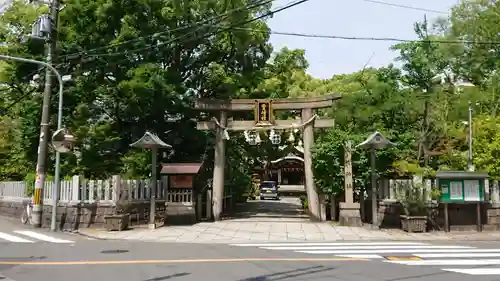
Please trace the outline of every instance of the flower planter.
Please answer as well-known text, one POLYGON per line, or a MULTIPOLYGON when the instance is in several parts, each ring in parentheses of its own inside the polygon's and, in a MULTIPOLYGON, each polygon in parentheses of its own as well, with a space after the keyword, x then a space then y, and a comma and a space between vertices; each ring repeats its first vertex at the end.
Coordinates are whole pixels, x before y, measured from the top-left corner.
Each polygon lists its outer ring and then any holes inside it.
POLYGON ((109 231, 122 231, 128 229, 129 223, 129 214, 118 214, 114 215, 109 215, 104 217, 105 223, 105 228, 109 231))
POLYGON ((427 226, 427 216, 410 216, 402 215, 400 216, 401 220, 401 224, 402 230, 406 231, 407 232, 426 232, 427 226))

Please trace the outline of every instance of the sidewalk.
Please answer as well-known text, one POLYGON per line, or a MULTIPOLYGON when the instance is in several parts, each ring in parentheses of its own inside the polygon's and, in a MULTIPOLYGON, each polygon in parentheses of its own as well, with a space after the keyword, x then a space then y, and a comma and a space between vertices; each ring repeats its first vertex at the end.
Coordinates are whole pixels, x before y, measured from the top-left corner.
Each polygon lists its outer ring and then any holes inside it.
POLYGON ((437 241, 454 240, 468 240, 472 241, 495 240, 500 238, 500 232, 458 232, 448 233, 440 232, 418 233, 407 233, 397 229, 391 230, 376 230, 365 228, 336 226, 329 223, 295 222, 265 222, 232 220, 227 221, 200 223, 190 226, 171 226, 159 228, 155 230, 140 227, 120 232, 111 232, 101 229, 80 229, 79 234, 93 238, 109 240, 135 240, 157 242, 202 243, 214 243, 295 242, 309 241, 313 242, 330 241, 345 241, 368 240, 372 241, 389 240, 437 241))

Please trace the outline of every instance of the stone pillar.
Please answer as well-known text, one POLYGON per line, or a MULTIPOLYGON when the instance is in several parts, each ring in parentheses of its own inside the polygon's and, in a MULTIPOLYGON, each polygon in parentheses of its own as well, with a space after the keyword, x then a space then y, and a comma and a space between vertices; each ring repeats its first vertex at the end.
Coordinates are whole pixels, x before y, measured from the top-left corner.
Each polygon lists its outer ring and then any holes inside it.
MULTIPOLYGON (((214 158, 213 181, 213 191, 212 195, 213 203, 212 207, 213 209, 213 217, 215 221, 221 220, 221 215, 223 211, 224 182, 225 158, 225 148, 226 140, 223 139, 225 129, 218 127, 216 131, 215 153, 214 158)), ((227 125, 227 111, 221 111, 220 113, 219 122, 222 127, 227 125)))
MULTIPOLYGON (((319 195, 316 189, 314 181, 314 177, 312 167, 312 154, 311 150, 313 146, 314 142, 314 134, 313 127, 314 125, 312 121, 311 123, 305 125, 303 132, 304 162, 305 187, 307 194, 309 211, 311 215, 313 220, 321 220, 319 195)), ((302 122, 305 122, 309 120, 313 117, 313 113, 311 108, 302 109, 302 122)))
POLYGON ((339 221, 340 225, 345 226, 362 226, 362 222, 360 212, 360 203, 354 203, 353 186, 351 152, 352 147, 352 143, 348 141, 345 146, 344 150, 344 154, 345 190, 345 202, 340 202, 339 221))

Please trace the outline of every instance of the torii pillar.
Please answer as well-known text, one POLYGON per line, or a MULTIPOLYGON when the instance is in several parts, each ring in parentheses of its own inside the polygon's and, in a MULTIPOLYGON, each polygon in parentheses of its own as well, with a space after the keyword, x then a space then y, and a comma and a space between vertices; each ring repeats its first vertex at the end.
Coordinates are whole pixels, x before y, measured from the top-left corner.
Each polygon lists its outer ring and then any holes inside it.
POLYGON ((198 99, 195 104, 195 109, 202 111, 211 111, 219 113, 219 118, 212 121, 201 121, 197 123, 198 130, 216 130, 216 138, 213 177, 212 209, 214 220, 220 220, 222 212, 222 204, 224 189, 225 145, 224 134, 224 130, 232 131, 273 130, 283 130, 290 129, 297 125, 297 120, 274 120, 273 115, 273 110, 281 110, 285 111, 296 110, 301 110, 301 123, 305 124, 303 128, 304 158, 305 188, 307 192, 309 211, 313 220, 321 221, 321 209, 319 197, 319 193, 315 186, 312 165, 312 155, 311 150, 314 143, 314 135, 313 128, 330 128, 334 126, 334 119, 317 119, 313 114, 313 109, 327 108, 332 106, 334 101, 341 98, 341 94, 331 94, 327 95, 309 98, 262 100, 248 99, 225 100, 209 99, 198 99), (252 121, 240 120, 228 120, 228 112, 233 111, 254 111, 256 120, 252 121), (266 123, 266 126, 259 126, 259 123, 266 123))

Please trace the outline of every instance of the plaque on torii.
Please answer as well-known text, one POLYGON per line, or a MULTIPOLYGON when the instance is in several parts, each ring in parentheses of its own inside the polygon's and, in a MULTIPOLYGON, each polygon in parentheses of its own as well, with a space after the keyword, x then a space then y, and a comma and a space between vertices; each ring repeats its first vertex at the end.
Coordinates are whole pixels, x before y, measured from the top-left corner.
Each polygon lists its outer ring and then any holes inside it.
POLYGON ((213 175, 212 204, 213 218, 219 221, 222 211, 222 202, 224 191, 225 144, 224 135, 229 131, 272 130, 285 130, 298 127, 303 127, 305 188, 307 192, 309 210, 314 220, 325 220, 324 203, 320 203, 320 199, 314 183, 312 167, 312 156, 311 151, 314 141, 313 128, 330 128, 334 126, 334 119, 319 119, 313 113, 313 109, 318 109, 331 107, 334 101, 341 98, 341 94, 330 94, 326 95, 308 98, 264 99, 257 100, 251 99, 220 100, 214 99, 198 99, 195 103, 195 109, 202 111, 210 111, 219 112, 219 118, 214 118, 210 121, 197 121, 197 129, 202 130, 216 130, 216 136, 213 175), (274 111, 301 110, 301 120, 274 120, 274 111), (255 120, 228 120, 228 113, 234 111, 254 111, 255 120))
POLYGON ((274 119, 272 105, 272 100, 256 100, 255 103, 254 113, 255 119, 255 126, 269 126, 273 125, 274 119))

